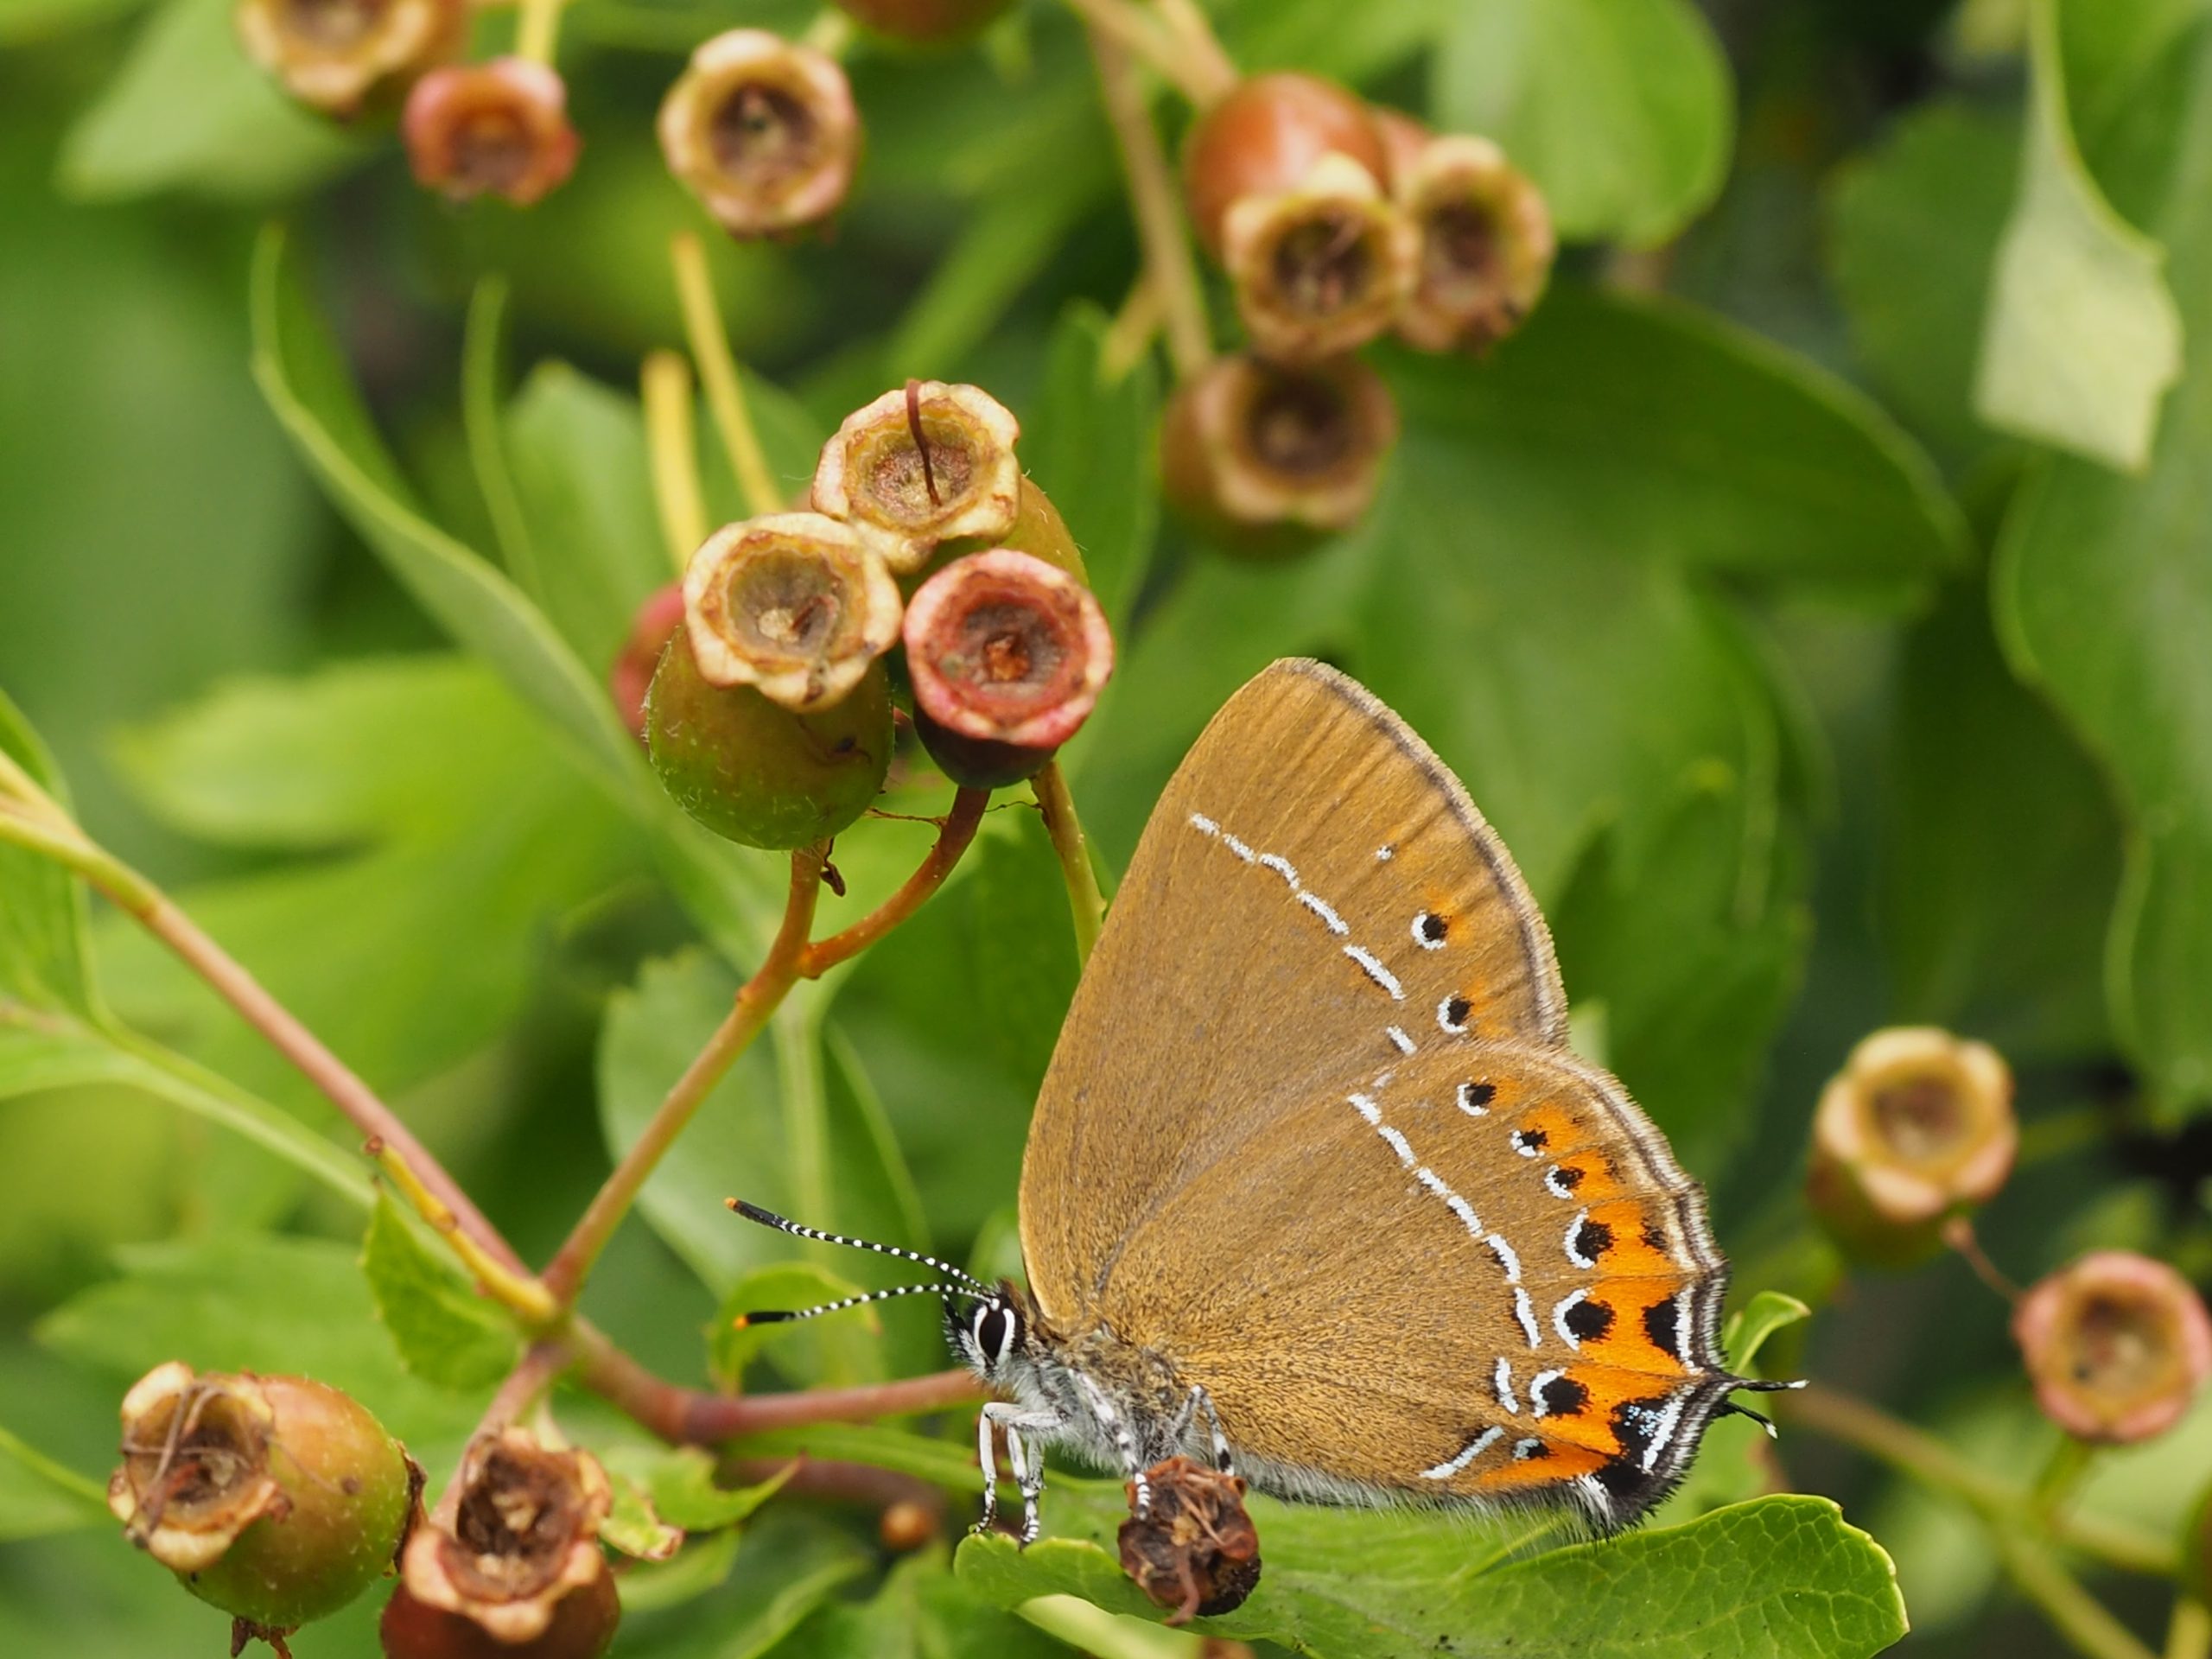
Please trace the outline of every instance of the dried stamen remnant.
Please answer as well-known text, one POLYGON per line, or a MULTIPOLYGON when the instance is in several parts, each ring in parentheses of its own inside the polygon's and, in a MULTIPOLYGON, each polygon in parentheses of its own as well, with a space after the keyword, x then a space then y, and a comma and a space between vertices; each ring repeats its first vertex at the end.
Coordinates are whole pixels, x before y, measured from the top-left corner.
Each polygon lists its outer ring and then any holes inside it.
MULTIPOLYGON (((1145 1471, 1151 1495, 1149 1510, 1122 1522, 1117 1535, 1121 1563, 1134 1582, 1157 1605, 1174 1610, 1166 1622, 1171 1625, 1232 1611, 1248 1598, 1262 1576, 1258 1535, 1243 1502, 1246 1484, 1241 1478, 1215 1471, 1187 1457, 1175 1456, 1145 1471)), ((1135 1501, 1135 1485, 1130 1483, 1131 1503, 1135 1501)))
POLYGON ((817 223, 835 211, 847 194, 860 146, 859 120, 842 70, 825 54, 761 30, 741 29, 715 36, 701 45, 663 103, 658 130, 667 165, 725 228, 740 237, 781 234, 817 223))
POLYGON ((816 512, 769 515, 726 526, 703 543, 687 566, 683 588, 686 629, 701 673, 712 685, 753 685, 770 699, 799 713, 827 709, 842 700, 899 638, 901 608, 898 590, 882 559, 846 524, 816 512))
POLYGON ((1022 501, 1022 480, 1014 450, 1020 429, 1012 413, 976 386, 927 381, 886 393, 847 418, 823 449, 810 496, 817 511, 842 520, 899 575, 917 571, 947 541, 998 538, 1014 528, 1022 501))
POLYGON ((340 117, 353 115, 367 103, 405 86, 435 64, 458 53, 467 31, 467 0, 240 0, 235 16, 237 31, 247 54, 299 101, 340 117))

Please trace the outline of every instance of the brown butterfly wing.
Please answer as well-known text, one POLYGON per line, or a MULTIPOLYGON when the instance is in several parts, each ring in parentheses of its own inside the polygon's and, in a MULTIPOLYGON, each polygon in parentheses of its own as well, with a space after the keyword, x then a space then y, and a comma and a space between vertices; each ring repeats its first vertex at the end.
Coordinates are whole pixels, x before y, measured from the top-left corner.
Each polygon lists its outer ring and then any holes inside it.
POLYGON ((1446 768, 1388 709, 1332 669, 1277 663, 1233 697, 1185 759, 1148 825, 1072 1007, 1041 1096, 1025 1160, 1021 1224, 1033 1288, 1047 1319, 1066 1329, 1104 1323, 1124 1340, 1155 1349, 1213 1395, 1230 1437, 1268 1484, 1343 1497, 1390 1489, 1440 1497, 1515 1497, 1577 1488, 1599 1521, 1624 1519, 1665 1487, 1726 1390, 1712 1336, 1726 1280, 1698 1192, 1618 1083, 1567 1052, 1563 995, 1541 918, 1510 858, 1446 768))
POLYGON ((1127 1242, 1173 1194, 1218 1160, 1245 1156, 1300 1104, 1338 1092, 1337 1084, 1445 1037, 1440 1021, 1463 1024, 1471 1034, 1554 1047, 1564 1041, 1566 1004, 1543 922, 1511 861, 1452 774, 1398 718, 1356 683, 1318 662, 1281 661, 1255 677, 1217 715, 1171 781, 1144 834, 1073 1001, 1032 1123, 1020 1188, 1021 1230, 1032 1289, 1049 1318, 1077 1320, 1105 1289, 1127 1242), (1415 927, 1441 928, 1440 946, 1414 938, 1415 927))
POLYGON ((1184 1382, 1207 1388, 1231 1439, 1264 1485, 1321 1493, 1376 1489, 1451 1499, 1570 1494, 1607 1525, 1630 1518, 1671 1484, 1731 1382, 1713 1344, 1726 1274, 1705 1221, 1702 1196, 1615 1080, 1557 1049, 1461 1041, 1436 1047, 1303 1102, 1243 1156, 1196 1173, 1130 1238, 1094 1313, 1125 1341, 1166 1354, 1184 1382))

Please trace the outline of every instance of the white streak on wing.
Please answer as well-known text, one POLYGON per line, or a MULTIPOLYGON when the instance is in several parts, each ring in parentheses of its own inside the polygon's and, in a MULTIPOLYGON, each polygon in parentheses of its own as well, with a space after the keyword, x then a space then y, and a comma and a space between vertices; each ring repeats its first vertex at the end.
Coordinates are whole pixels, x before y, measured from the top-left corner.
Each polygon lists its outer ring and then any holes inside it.
POLYGON ((1546 1187, 1554 1197, 1569 1201, 1573 1200, 1574 1191, 1573 1187, 1561 1185, 1559 1180, 1561 1172, 1557 1166, 1548 1172, 1544 1179, 1546 1187))
POLYGON ((1659 1414, 1642 1460, 1642 1467, 1646 1473, 1652 1471, 1660 1454, 1673 1438, 1685 1407, 1686 1393, 1677 1392, 1659 1414))
POLYGON ((1299 902, 1320 918, 1331 932, 1340 937, 1348 933, 1348 927, 1336 911, 1318 895, 1307 889, 1299 893, 1299 902))
POLYGON ((1220 827, 1217 822, 1205 815, 1195 812, 1190 815, 1189 823, 1206 836, 1217 837, 1220 833, 1220 827))
POLYGON ((1513 1390, 1510 1362, 1501 1356, 1497 1361, 1494 1375, 1494 1384, 1497 1400, 1509 1414, 1519 1414, 1520 1406, 1513 1390))
POLYGON ((1502 1427, 1492 1426, 1473 1440, 1452 1459, 1422 1471, 1422 1478, 1435 1480, 1447 1479, 1458 1473, 1503 1436, 1502 1427))
POLYGON ((1386 1034, 1392 1042, 1404 1054, 1410 1055, 1415 1052, 1416 1046, 1410 1036, 1396 1025, 1386 1027, 1386 1034))
POLYGON ((1530 1387, 1531 1415, 1541 1421, 1547 1414, 1548 1408, 1543 1391, 1553 1382, 1565 1374, 1561 1370, 1554 1369, 1541 1372, 1532 1380, 1530 1387))
POLYGON ((1595 1260, 1580 1254, 1576 1243, 1577 1236, 1588 1217, 1589 1211, 1586 1208, 1578 1212, 1567 1229, 1563 1236, 1563 1244, 1566 1255, 1572 1264, 1580 1268, 1588 1269, 1595 1267, 1595 1260))
POLYGON ((1505 1272, 1508 1285, 1518 1285, 1521 1281, 1521 1265, 1517 1254, 1507 1240, 1497 1233, 1491 1233, 1484 1241, 1497 1257, 1505 1272))
POLYGON ((1377 1133, 1396 1153, 1402 1163, 1408 1168, 1415 1167, 1418 1162, 1403 1135, 1393 1127, 1386 1124, 1377 1124, 1377 1133))
POLYGON ((1349 1101, 1370 1126, 1379 1126, 1381 1122, 1380 1109, 1371 1098, 1363 1095, 1355 1094, 1348 1097, 1349 1101))
POLYGON ((1574 1307, 1588 1297, 1587 1288, 1578 1288, 1563 1298, 1555 1305, 1552 1313, 1554 1325, 1563 1341, 1573 1351, 1579 1351, 1580 1341, 1567 1324, 1567 1315, 1574 1307))
POLYGON ((1535 1319, 1533 1306, 1528 1290, 1524 1287, 1516 1287, 1515 1292, 1515 1312, 1533 1350, 1541 1345, 1541 1334, 1535 1319))
POLYGON ((1480 1240, 1484 1230, 1478 1217, 1465 1199, 1455 1192, 1446 1198, 1447 1205, 1462 1220, 1471 1235, 1480 1240))
POLYGON ((1225 846, 1242 861, 1248 863, 1256 863, 1258 855, 1249 845, 1236 836, 1224 831, 1220 837, 1225 846))
POLYGON ((1274 870, 1281 874, 1294 892, 1299 891, 1300 885, 1297 871, 1289 862, 1280 855, 1271 853, 1261 855, 1256 861, 1259 865, 1274 870))
POLYGON ((1377 985, 1388 992, 1394 1000, 1402 1001, 1404 994, 1401 982, 1382 962, 1363 946, 1352 944, 1344 947, 1344 953, 1357 963, 1377 985))

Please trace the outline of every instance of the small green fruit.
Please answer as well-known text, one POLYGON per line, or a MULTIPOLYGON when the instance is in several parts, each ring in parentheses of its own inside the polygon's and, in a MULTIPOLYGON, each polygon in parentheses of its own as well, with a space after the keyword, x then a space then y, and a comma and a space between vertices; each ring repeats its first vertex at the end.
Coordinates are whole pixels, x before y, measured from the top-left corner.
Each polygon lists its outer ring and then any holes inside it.
POLYGON ((663 655, 646 701, 646 734, 652 766, 672 798, 690 815, 716 834, 747 846, 790 850, 831 837, 857 820, 881 791, 893 747, 893 717, 887 678, 879 658, 842 700, 827 709, 803 715, 776 704, 750 685, 715 686, 702 678, 685 635, 679 632, 663 655))
POLYGON ((124 1461, 111 1479, 109 1503, 133 1541, 170 1568, 193 1593, 259 1630, 281 1634, 339 1610, 391 1568, 413 1508, 418 1479, 402 1448, 364 1408, 335 1389, 301 1377, 195 1373, 179 1361, 151 1371, 126 1395, 122 1411, 124 1461))

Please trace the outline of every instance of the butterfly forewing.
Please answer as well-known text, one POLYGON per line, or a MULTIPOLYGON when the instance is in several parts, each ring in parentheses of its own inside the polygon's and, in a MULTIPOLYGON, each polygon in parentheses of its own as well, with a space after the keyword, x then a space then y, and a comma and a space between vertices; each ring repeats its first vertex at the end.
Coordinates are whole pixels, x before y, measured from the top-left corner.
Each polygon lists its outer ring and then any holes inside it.
POLYGON ((1046 1318, 1069 1329, 1097 1325, 1168 1357, 1185 1382, 1207 1388, 1239 1452, 1288 1487, 1344 1497, 1382 1491, 1505 1498, 1577 1489, 1601 1522, 1631 1516, 1678 1472, 1726 1386, 1712 1336, 1726 1280, 1696 1188, 1617 1082, 1567 1052, 1564 1000, 1542 921, 1510 860, 1450 773, 1397 718, 1353 683, 1319 664, 1279 663, 1226 705, 1179 770, 1146 832, 1080 988, 1040 1098, 1024 1166, 1021 1223, 1033 1290, 1046 1318))
POLYGON ((1291 1103, 1463 1033, 1554 1045, 1564 1039, 1565 1001, 1541 918, 1511 861, 1453 777, 1401 721, 1355 683, 1315 662, 1281 662, 1251 681, 1218 713, 1169 785, 1141 842, 1071 1007, 1040 1097, 1025 1156, 1020 1214, 1031 1285, 1048 1314, 1071 1317, 1101 1292, 1130 1232, 1193 1173, 1270 1133, 1291 1103))

